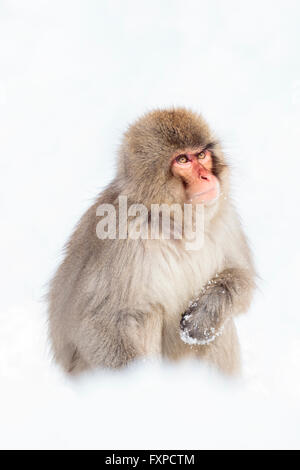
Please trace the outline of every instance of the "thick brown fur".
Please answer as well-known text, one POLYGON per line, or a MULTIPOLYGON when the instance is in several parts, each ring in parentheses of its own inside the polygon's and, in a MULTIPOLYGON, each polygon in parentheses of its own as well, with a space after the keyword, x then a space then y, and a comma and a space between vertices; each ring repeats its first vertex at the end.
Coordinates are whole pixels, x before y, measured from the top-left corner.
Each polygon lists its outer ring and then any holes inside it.
POLYGON ((250 252, 229 194, 229 171, 221 148, 201 116, 185 109, 154 110, 145 115, 128 129, 120 149, 117 175, 113 181, 81 219, 67 246, 64 260, 51 283, 49 294, 49 328, 55 359, 68 372, 76 373, 82 370, 97 367, 117 368, 126 365, 130 360, 156 354, 174 360, 189 356, 197 357, 214 364, 225 372, 234 373, 240 368, 239 347, 233 316, 247 310, 251 300, 255 275, 250 252), (128 196, 128 205, 141 202, 149 208, 152 203, 183 204, 185 195, 183 184, 170 172, 170 159, 174 152, 211 146, 213 154, 213 170, 221 185, 221 195, 217 202, 206 210, 204 245, 197 251, 185 250, 184 240, 98 239, 95 229, 99 220, 95 212, 100 204, 109 203, 118 208, 118 195, 128 196), (203 339, 211 326, 223 332, 209 344, 191 346, 181 341, 180 332, 185 331, 193 338, 203 339))

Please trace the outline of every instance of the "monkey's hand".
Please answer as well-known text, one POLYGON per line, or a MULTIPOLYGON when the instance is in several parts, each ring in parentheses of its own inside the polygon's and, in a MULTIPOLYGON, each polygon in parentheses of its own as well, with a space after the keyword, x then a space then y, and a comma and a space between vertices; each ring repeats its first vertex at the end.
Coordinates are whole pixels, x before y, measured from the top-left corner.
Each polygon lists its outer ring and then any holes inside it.
POLYGON ((253 283, 246 271, 238 269, 227 269, 210 280, 203 289, 199 297, 192 302, 187 310, 183 313, 180 325, 180 335, 182 340, 189 344, 198 344, 202 345, 207 344, 213 341, 222 334, 224 326, 224 322, 231 316, 243 310, 244 304, 241 300, 247 297, 247 291, 252 291, 253 283))
POLYGON ((214 341, 216 337, 221 335, 223 330, 224 316, 224 308, 227 301, 222 299, 222 296, 227 296, 226 291, 220 286, 215 286, 214 288, 204 293, 190 305, 190 307, 183 313, 180 325, 181 330, 180 333, 181 339, 186 343, 204 345, 214 341))

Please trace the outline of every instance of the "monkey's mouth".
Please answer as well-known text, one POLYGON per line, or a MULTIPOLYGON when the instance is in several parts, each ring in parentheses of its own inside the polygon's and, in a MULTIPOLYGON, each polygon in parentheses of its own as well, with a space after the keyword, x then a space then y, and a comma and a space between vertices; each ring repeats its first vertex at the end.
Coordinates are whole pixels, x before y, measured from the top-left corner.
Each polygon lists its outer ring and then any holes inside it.
MULTIPOLYGON (((220 195, 220 184, 217 178, 215 176, 213 179, 206 182, 209 184, 205 184, 206 188, 199 191, 199 185, 190 187, 187 184, 186 191, 188 199, 188 202, 195 204, 199 204, 212 203, 218 199, 220 195)), ((202 182, 200 186, 203 186, 202 182)))

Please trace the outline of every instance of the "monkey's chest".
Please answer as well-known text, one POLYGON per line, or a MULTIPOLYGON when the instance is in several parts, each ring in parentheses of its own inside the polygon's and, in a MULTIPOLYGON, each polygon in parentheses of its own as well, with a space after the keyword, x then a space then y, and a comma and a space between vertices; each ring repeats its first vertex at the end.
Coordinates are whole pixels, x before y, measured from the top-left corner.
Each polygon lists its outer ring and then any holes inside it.
POLYGON ((145 298, 153 304, 158 303, 166 316, 176 316, 182 313, 187 307, 190 301, 199 295, 202 288, 210 278, 222 269, 222 254, 216 243, 212 240, 206 242, 200 250, 194 251, 189 251, 177 246, 171 242, 162 244, 156 249, 151 248, 151 255, 147 261, 148 271, 144 275, 145 283, 142 287, 145 294, 145 298))

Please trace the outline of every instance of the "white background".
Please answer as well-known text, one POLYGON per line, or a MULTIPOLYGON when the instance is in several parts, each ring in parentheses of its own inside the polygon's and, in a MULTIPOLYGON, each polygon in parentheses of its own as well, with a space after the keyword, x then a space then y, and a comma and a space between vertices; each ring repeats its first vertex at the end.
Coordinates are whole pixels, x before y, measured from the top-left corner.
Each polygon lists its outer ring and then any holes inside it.
POLYGON ((0 279, 1 283, 0 330, 0 448, 182 448, 300 448, 300 343, 299 274, 300 257, 299 194, 300 53, 300 1, 177 0, 19 1, 0 1, 0 148, 1 238, 0 279), (203 113, 222 141, 233 170, 233 193, 253 249, 260 278, 259 289, 250 312, 237 320, 243 353, 244 375, 239 381, 228 381, 198 364, 164 365, 139 365, 125 372, 111 373, 98 372, 73 382, 66 378, 51 361, 46 335, 46 309, 43 299, 47 283, 61 258, 61 249, 78 219, 97 194, 113 177, 117 150, 124 128, 139 115, 151 108, 181 104, 203 113))

